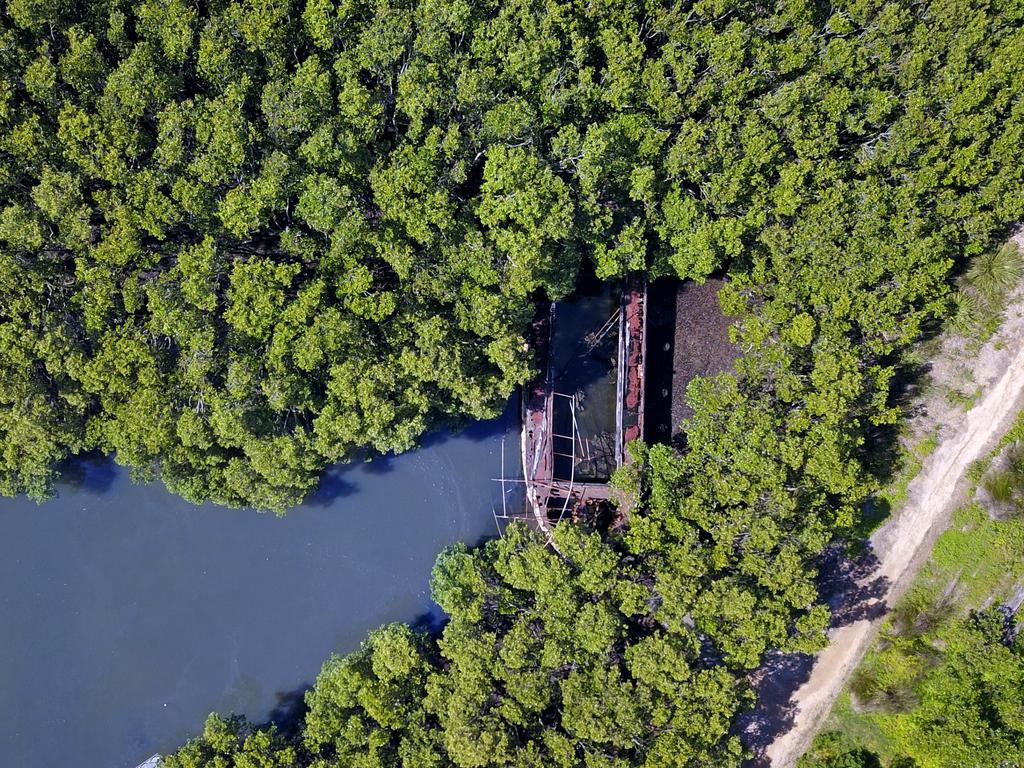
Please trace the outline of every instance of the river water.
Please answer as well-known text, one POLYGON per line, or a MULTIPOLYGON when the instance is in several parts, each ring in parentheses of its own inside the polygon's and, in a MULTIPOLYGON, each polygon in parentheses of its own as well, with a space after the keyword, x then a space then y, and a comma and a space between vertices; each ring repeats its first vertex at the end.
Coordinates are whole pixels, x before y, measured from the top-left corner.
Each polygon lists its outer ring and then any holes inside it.
POLYGON ((501 444, 504 436, 506 474, 518 476, 519 444, 512 407, 501 419, 474 424, 457 434, 435 433, 417 451, 329 471, 314 498, 282 518, 253 511, 191 505, 169 494, 160 484, 136 485, 112 461, 98 459, 73 463, 55 498, 39 506, 26 499, 0 499, 0 766, 75 766, 79 768, 131 768, 156 751, 166 752, 197 732, 209 711, 237 712, 261 723, 294 701, 331 653, 353 651, 369 630, 391 621, 438 620, 427 586, 436 553, 457 540, 474 543, 496 532, 492 509, 501 505, 501 444))

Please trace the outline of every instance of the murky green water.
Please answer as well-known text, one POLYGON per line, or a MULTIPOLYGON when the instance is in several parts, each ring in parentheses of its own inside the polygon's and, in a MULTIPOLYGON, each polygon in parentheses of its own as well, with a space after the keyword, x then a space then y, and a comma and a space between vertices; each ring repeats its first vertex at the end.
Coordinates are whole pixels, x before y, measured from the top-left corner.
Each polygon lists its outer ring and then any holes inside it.
POLYGON ((578 481, 607 481, 615 467, 616 389, 616 359, 618 347, 618 315, 621 287, 612 283, 602 283, 580 292, 572 300, 556 303, 551 346, 551 359, 555 397, 553 404, 553 421, 556 437, 554 441, 556 477, 565 480, 572 478, 578 481))

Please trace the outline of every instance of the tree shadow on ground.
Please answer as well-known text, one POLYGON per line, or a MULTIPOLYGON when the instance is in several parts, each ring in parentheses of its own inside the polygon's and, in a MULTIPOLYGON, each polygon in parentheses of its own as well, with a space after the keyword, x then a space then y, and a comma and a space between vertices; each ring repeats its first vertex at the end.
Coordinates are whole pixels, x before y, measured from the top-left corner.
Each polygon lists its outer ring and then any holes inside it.
MULTIPOLYGON (((810 677, 816 657, 808 654, 772 651, 768 653, 762 666, 752 674, 750 681, 757 696, 757 702, 753 709, 738 718, 736 731, 752 754, 746 765, 750 768, 769 768, 771 763, 764 752, 776 739, 793 727, 798 708, 794 700, 795 694, 810 677)), ((871 547, 853 557, 844 543, 838 542, 828 548, 820 560, 818 586, 820 598, 832 611, 830 629, 846 626, 861 620, 879 619, 888 609, 884 599, 890 585, 887 578, 878 574, 879 560, 871 547)))
POLYGON ((753 709, 738 718, 736 730, 752 756, 745 764, 750 768, 769 768, 770 762, 764 751, 782 734, 788 731, 794 723, 797 707, 792 700, 794 694, 809 678, 814 662, 814 656, 801 653, 784 653, 773 651, 767 655, 761 667, 752 675, 751 684, 757 696, 757 702, 753 709))
POLYGON ((819 594, 832 613, 830 628, 842 627, 864 619, 873 620, 881 617, 888 609, 883 599, 890 586, 888 578, 877 574, 879 559, 869 543, 864 551, 856 555, 851 555, 844 543, 836 543, 829 547, 822 556, 818 569, 819 574, 818 583, 819 594))
MULTIPOLYGON (((884 487, 893 481, 904 465, 905 457, 901 450, 900 429, 906 421, 922 414, 926 410, 922 398, 922 391, 927 384, 932 367, 930 362, 904 361, 895 362, 895 374, 890 384, 889 405, 900 409, 901 417, 898 423, 878 425, 868 429, 858 457, 862 467, 878 487, 884 487)), ((938 329, 932 329, 932 337, 938 333, 938 329)))

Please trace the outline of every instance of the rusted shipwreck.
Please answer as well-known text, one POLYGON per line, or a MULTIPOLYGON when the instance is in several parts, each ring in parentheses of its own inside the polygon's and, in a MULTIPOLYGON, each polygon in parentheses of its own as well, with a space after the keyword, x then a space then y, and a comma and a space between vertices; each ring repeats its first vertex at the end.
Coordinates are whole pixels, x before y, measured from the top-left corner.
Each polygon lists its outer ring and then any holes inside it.
POLYGON ((540 374, 523 390, 521 448, 526 505, 522 516, 531 524, 547 532, 562 519, 607 513, 612 492, 608 482, 612 473, 628 459, 627 443, 644 435, 644 369, 646 354, 647 281, 641 276, 632 276, 618 285, 603 287, 598 293, 579 302, 549 303, 539 309, 530 334, 540 374))

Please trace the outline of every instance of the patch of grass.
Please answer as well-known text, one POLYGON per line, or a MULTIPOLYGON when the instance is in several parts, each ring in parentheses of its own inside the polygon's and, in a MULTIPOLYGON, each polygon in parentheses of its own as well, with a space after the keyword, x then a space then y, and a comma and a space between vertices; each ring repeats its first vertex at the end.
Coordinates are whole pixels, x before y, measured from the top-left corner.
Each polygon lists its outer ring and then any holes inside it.
POLYGON ((1011 473, 1005 470, 1001 471, 990 472, 983 477, 982 486, 995 502, 1005 504, 1012 502, 1014 497, 1015 489, 1014 479, 1011 473))
POLYGON ((982 302, 976 293, 966 291, 961 289, 954 295, 952 311, 948 326, 951 331, 959 335, 968 336, 973 336, 981 321, 982 309, 982 302))
POLYGON ((1016 439, 1006 445, 1006 459, 1009 466, 1018 479, 1024 480, 1024 441, 1016 439))
POLYGON ((884 760, 890 760, 894 755, 894 748, 890 739, 878 725, 877 717, 857 710, 848 691, 844 691, 837 700, 824 727, 824 731, 836 731, 845 735, 851 743, 868 749, 877 754, 884 760))
POLYGON ((970 410, 975 404, 982 393, 982 389, 979 385, 973 389, 965 391, 958 388, 949 388, 946 392, 946 400, 953 406, 964 411, 970 410))
POLYGON ((876 713, 895 714, 908 712, 917 704, 918 700, 914 688, 915 676, 902 677, 885 674, 883 669, 868 667, 861 667, 855 673, 850 682, 850 692, 857 707, 868 713, 876 713))
POLYGON ((867 541, 874 532, 884 524, 891 514, 892 509, 891 502, 881 494, 869 498, 862 507, 860 516, 856 525, 851 532, 851 542, 847 550, 853 555, 860 554, 866 549, 867 541))
POLYGON ((965 277, 966 284, 983 297, 995 300, 1006 295, 1017 283, 1021 276, 1021 259, 1016 244, 1012 241, 1004 244, 997 250, 992 250, 975 257, 965 277))
POLYGON ((934 591, 935 585, 944 584, 955 576, 959 576, 962 593, 958 603, 962 610, 982 605, 991 597, 998 597, 1002 591, 1024 576, 1024 523, 1019 519, 993 520, 988 510, 979 504, 973 503, 959 509, 954 517, 952 526, 938 540, 929 561, 918 580, 919 584, 929 585, 934 591))
POLYGON ((1010 242, 997 249, 975 257, 971 267, 961 280, 959 288, 953 299, 953 307, 947 327, 954 333, 964 338, 968 351, 975 351, 997 331, 1006 305, 1022 274, 1022 261, 1020 252, 1014 243, 1010 242))
POLYGON ((1005 445, 1000 453, 990 460, 988 470, 981 473, 980 485, 998 508, 992 512, 1003 512, 1007 510, 1020 511, 1024 506, 1024 441, 1017 439, 1005 445))
POLYGON ((894 634, 905 637, 921 637, 932 633, 945 624, 954 616, 959 590, 959 577, 954 577, 942 592, 937 596, 925 591, 912 592, 893 609, 887 626, 894 634))
POLYGON ((939 436, 939 430, 936 429, 912 448, 912 451, 917 458, 922 461, 934 452, 938 446, 939 436))
POLYGON ((976 487, 980 482, 986 471, 991 463, 991 456, 986 458, 976 460, 970 464, 965 473, 972 487, 976 487))

